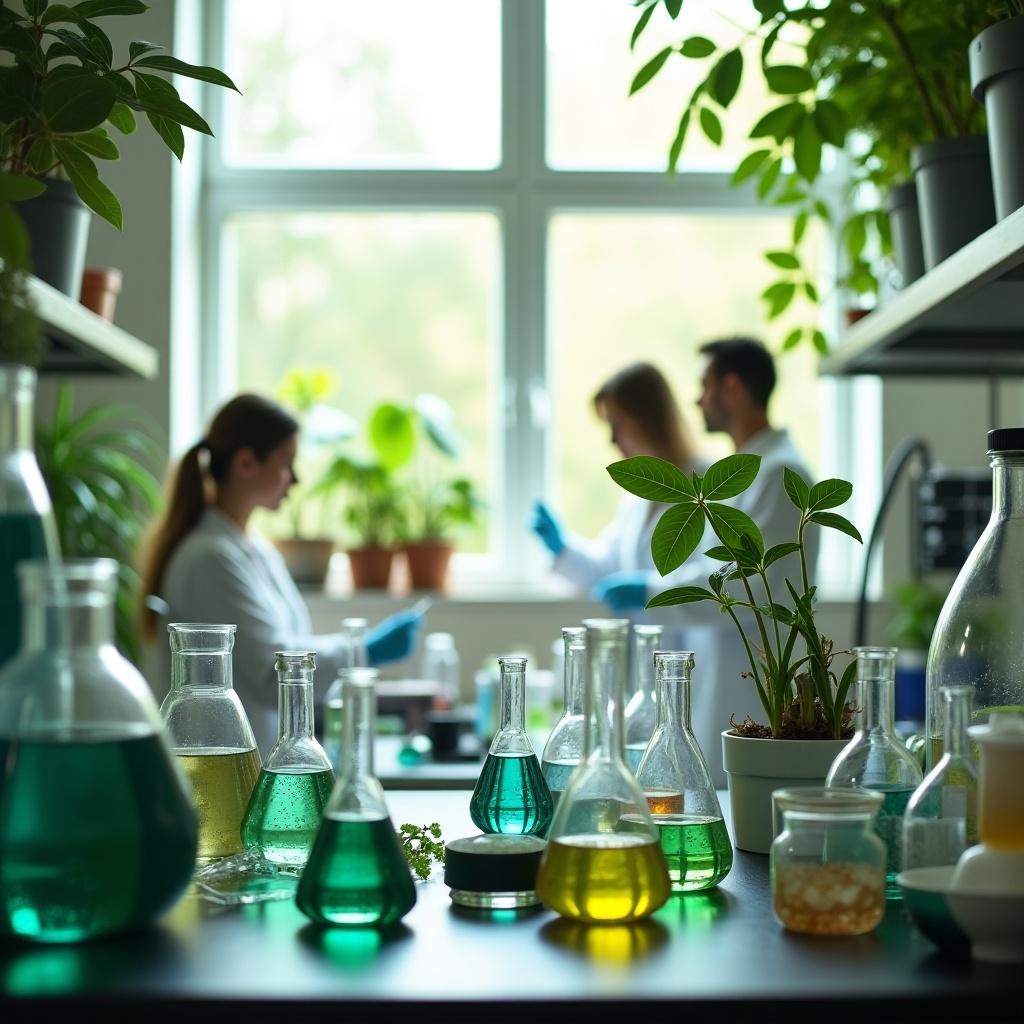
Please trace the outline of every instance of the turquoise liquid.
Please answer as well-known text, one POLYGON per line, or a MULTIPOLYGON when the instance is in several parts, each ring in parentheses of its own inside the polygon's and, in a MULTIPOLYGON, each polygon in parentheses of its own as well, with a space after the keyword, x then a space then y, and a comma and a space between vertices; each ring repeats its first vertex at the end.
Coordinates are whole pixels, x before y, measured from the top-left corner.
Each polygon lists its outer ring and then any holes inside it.
POLYGON ((116 739, 80 737, 71 742, 23 742, 0 739, 0 931, 44 942, 78 941, 135 927, 152 921, 175 902, 189 883, 195 862, 198 834, 197 818, 167 750, 156 735, 116 739))
POLYGON ((551 761, 545 760, 542 764, 542 773, 551 794, 553 803, 556 807, 561 795, 567 787, 570 779, 578 766, 578 761, 551 761))
POLYGON ((553 812, 553 800, 536 756, 532 753, 528 755, 500 755, 488 754, 471 799, 470 814, 473 821, 482 832, 508 834, 543 834, 549 825, 553 812))
POLYGON ((868 784, 864 787, 883 793, 884 800, 876 818, 875 830, 886 846, 886 899, 902 898, 902 894, 895 878, 902 868, 903 815, 915 787, 911 786, 901 786, 868 784))
POLYGON ((635 774, 639 766, 647 746, 646 742, 632 743, 625 745, 625 754, 628 765, 635 774))
POLYGON ((21 606, 18 581, 14 566, 19 562, 29 559, 45 557, 47 553, 43 523, 41 516, 29 513, 0 514, 0 667, 16 654, 20 646, 21 636, 21 606))
POLYGON ((255 787, 242 824, 242 841, 245 848, 262 847, 267 859, 284 866, 301 867, 306 862, 334 783, 334 773, 330 770, 315 772, 281 772, 263 769, 255 787))
POLYGON ((324 818, 299 883, 296 899, 299 909, 314 920, 326 924, 360 927, 392 924, 399 920, 416 904, 416 892, 409 866, 391 822, 387 816, 367 819, 357 814, 331 814, 324 818))

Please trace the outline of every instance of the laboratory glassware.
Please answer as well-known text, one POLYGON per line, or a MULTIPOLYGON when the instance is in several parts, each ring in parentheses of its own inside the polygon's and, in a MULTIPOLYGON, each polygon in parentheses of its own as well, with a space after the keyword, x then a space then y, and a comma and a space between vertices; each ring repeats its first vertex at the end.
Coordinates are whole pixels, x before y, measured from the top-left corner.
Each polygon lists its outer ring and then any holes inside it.
POLYGON ((338 673, 324 696, 323 729, 324 749, 336 774, 340 769, 342 724, 342 684, 341 671, 346 668, 368 666, 368 659, 366 645, 368 622, 365 617, 347 617, 341 620, 342 656, 338 673))
POLYGON ((421 674, 423 679, 439 683, 440 692, 436 705, 439 709, 451 709, 459 703, 460 693, 460 664, 459 657, 452 634, 445 632, 433 632, 424 637, 424 652, 421 663, 421 674))
POLYGON ((584 751, 584 708, 585 628, 581 627, 563 627, 561 632, 564 651, 562 659, 564 683, 564 701, 561 715, 547 739, 542 756, 542 771, 556 806, 572 774, 583 759, 584 751))
POLYGON ((636 771, 657 723, 657 693, 655 683, 654 654, 662 642, 663 627, 659 625, 633 625, 633 654, 632 671, 635 684, 625 708, 624 723, 624 740, 626 759, 631 768, 636 771))

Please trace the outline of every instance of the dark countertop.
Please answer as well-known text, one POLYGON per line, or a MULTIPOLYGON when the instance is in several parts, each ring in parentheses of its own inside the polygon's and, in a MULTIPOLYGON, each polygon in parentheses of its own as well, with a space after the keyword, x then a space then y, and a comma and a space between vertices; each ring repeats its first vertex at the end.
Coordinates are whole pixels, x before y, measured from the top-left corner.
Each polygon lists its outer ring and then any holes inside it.
MULTIPOLYGON (((375 1019, 414 1018, 409 1001, 444 1007, 444 1019, 498 1019, 528 1011, 531 1019, 573 1013, 580 1001, 611 1000, 626 1004, 672 1004, 672 1013, 717 1012, 729 1020, 776 1020, 783 1009, 790 1017, 826 1011, 829 1019, 1018 1019, 1024 987, 1021 969, 946 958, 913 929, 900 903, 890 904, 885 920, 873 933, 853 939, 813 938, 785 933, 771 914, 767 857, 738 852, 731 873, 716 892, 675 897, 649 920, 632 926, 589 927, 562 920, 550 912, 477 914, 453 909, 439 869, 417 888, 418 903, 393 934, 315 928, 289 900, 244 908, 221 908, 187 896, 159 925, 133 935, 77 946, 46 947, 0 943, 3 1019, 34 1018, 44 1009, 71 1009, 46 1003, 73 998, 75 1007, 100 1012, 142 1010, 146 1018, 211 1019, 242 1011, 248 1018, 303 1019, 317 1013, 371 1009, 375 1019)), ((393 791, 386 794, 394 823, 441 821, 446 839, 473 833, 466 792, 393 791)))

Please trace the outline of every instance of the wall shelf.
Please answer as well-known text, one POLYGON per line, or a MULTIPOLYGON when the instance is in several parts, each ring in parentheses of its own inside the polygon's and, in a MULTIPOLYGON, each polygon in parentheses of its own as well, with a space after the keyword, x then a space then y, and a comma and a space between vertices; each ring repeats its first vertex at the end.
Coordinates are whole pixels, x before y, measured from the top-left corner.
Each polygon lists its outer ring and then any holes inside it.
POLYGON ((830 375, 965 375, 1024 374, 1024 207, 1002 220, 848 329, 832 352, 821 360, 820 373, 830 375))
POLYGON ((39 370, 40 374, 103 374, 126 375, 153 380, 159 371, 159 353, 151 346, 93 313, 78 302, 37 278, 30 276, 28 284, 29 292, 43 325, 49 344, 39 370))

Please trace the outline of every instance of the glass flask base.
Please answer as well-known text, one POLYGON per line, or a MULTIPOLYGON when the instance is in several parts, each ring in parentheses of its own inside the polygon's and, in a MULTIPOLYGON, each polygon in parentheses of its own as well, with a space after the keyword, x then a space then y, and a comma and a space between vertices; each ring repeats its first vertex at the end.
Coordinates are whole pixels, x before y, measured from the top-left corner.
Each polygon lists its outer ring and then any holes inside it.
POLYGON ((450 894, 452 902, 460 906, 477 909, 499 910, 508 909, 515 909, 539 906, 542 902, 536 891, 532 890, 509 892, 486 892, 467 890, 451 889, 450 894))
POLYGON ((244 847, 261 847, 267 860, 284 867, 301 868, 306 862, 334 784, 334 773, 330 769, 317 772, 287 772, 262 769, 241 829, 244 847))
POLYGON ((550 823, 553 811, 553 801, 536 755, 531 753, 527 755, 502 755, 488 754, 470 802, 470 814, 474 823, 482 832, 512 835, 543 834, 550 823))
POLYGON ((674 892, 700 891, 715 886, 729 874, 733 860, 733 851, 723 819, 697 815, 652 815, 659 834, 660 845, 668 866, 671 887, 674 892))

